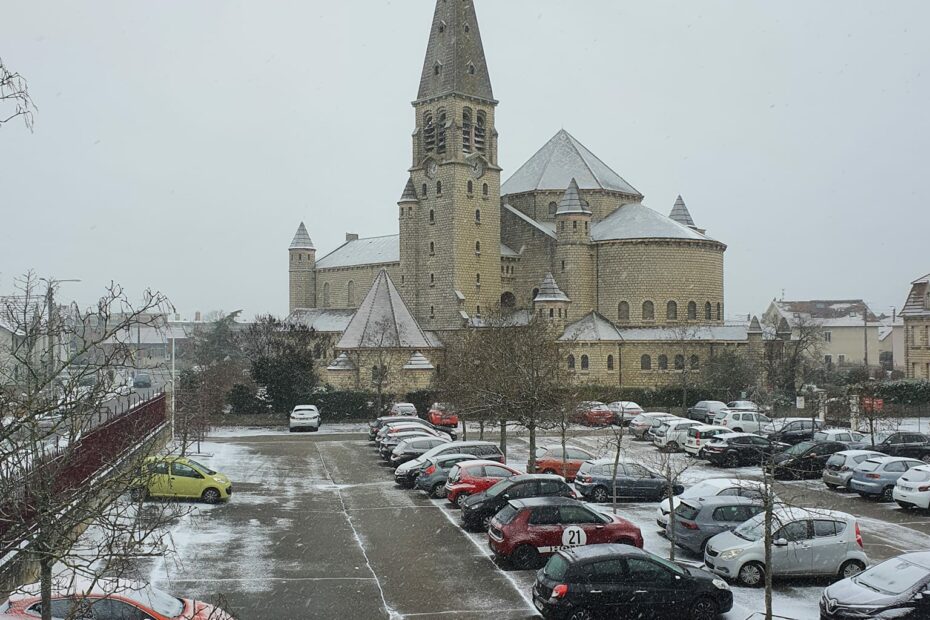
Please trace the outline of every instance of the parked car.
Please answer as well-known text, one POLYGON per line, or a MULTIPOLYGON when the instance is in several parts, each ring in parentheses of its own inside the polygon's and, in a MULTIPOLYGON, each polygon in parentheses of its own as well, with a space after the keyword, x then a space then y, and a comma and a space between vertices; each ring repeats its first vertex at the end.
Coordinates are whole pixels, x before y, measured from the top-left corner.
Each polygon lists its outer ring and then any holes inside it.
MULTIPOLYGON (((99 619, 164 620, 233 620, 232 616, 212 605, 191 599, 179 598, 146 584, 122 580, 76 578, 72 580, 59 577, 52 582, 51 614, 53 618, 99 619)), ((5 603, 0 603, 0 618, 34 619, 41 617, 41 595, 39 582, 18 588, 5 603)))
POLYGON ((700 401, 694 406, 688 409, 688 418, 707 424, 712 421, 718 411, 727 407, 726 404, 720 401, 700 401))
POLYGON ((740 432, 757 433, 772 430, 772 420, 766 415, 752 411, 746 411, 730 409, 724 409, 717 412, 713 420, 712 424, 729 428, 736 432, 740 432))
POLYGON ((572 446, 565 446, 564 454, 561 445, 540 447, 536 452, 536 471, 547 474, 557 474, 564 477, 570 481, 574 480, 580 467, 584 462, 595 458, 595 456, 586 450, 572 446))
POLYGON ((614 413, 603 403, 595 401, 588 401, 578 405, 573 413, 570 417, 571 421, 588 426, 607 426, 613 423, 615 419, 614 413))
POLYGON ((796 444, 774 455, 770 461, 775 479, 801 479, 822 477, 822 473, 830 456, 847 448, 844 444, 835 442, 817 443, 809 441, 796 444))
POLYGON ((134 500, 141 500, 152 497, 191 499, 201 499, 208 503, 216 503, 223 500, 228 500, 232 493, 232 486, 228 477, 209 468, 189 458, 176 456, 146 457, 131 484, 131 494, 134 500))
POLYGON ((661 450, 665 450, 673 452, 679 451, 686 441, 687 437, 687 430, 692 427, 700 424, 700 422, 693 420, 678 418, 671 418, 669 419, 663 419, 658 427, 651 430, 653 444, 661 450))
POLYGON ((923 461, 902 457, 881 456, 867 459, 855 467, 849 483, 849 488, 863 497, 877 498, 883 501, 892 501, 894 488, 898 479, 910 469, 923 465, 923 461))
POLYGON ((614 413, 614 423, 620 425, 627 426, 631 420, 645 411, 636 403, 631 401, 615 401, 606 406, 614 413))
MULTIPOLYGON (((662 426, 671 421, 679 420, 683 420, 685 419, 674 416, 673 417, 667 418, 658 417, 651 420, 642 437, 642 439, 651 443, 654 443, 656 437, 656 433, 662 426)), ((695 422, 690 420, 686 420, 688 422, 695 422)))
POLYGON ((826 486, 831 489, 844 488, 850 491, 849 482, 852 478, 853 470, 857 465, 870 458, 879 458, 887 455, 869 450, 844 450, 835 453, 829 457, 822 473, 822 478, 826 486))
POLYGON ((930 509, 930 465, 921 465, 910 469, 897 480, 893 492, 893 498, 900 507, 907 509, 915 508, 930 509))
POLYGON ((386 426, 401 424, 410 425, 417 425, 438 431, 450 437, 454 440, 457 438, 457 432, 454 428, 437 426, 427 421, 416 417, 406 416, 383 416, 374 421, 369 423, 369 441, 376 441, 378 433, 386 426))
POLYGON ((413 420, 408 416, 382 416, 373 421, 369 422, 369 428, 368 435, 370 441, 375 441, 377 434, 382 427, 392 422, 402 421, 409 422, 413 420))
POLYGON ((570 548, 558 551, 537 574, 532 594, 534 606, 546 619, 577 618, 593 618, 596 614, 611 618, 677 618, 693 620, 714 620, 733 607, 733 594, 726 582, 699 568, 670 562, 663 558, 628 545, 608 544, 570 548))
POLYGON ((416 417, 418 414, 416 407, 411 403, 400 402, 396 403, 393 403, 389 411, 389 415, 394 416, 412 416, 416 417))
POLYGON ((625 544, 643 548, 642 534, 636 525, 618 516, 598 512, 577 500, 564 497, 545 497, 511 501, 494 516, 489 524, 488 537, 489 545, 495 556, 512 563, 515 567, 525 569, 538 565, 540 558, 548 556, 564 548, 607 543, 625 544))
MULTIPOLYGON (((845 513, 821 509, 811 510, 781 506, 776 506, 773 517, 772 577, 834 575, 844 578, 853 576, 865 569, 870 562, 864 551, 859 525, 855 517, 845 513)), ((731 532, 724 532, 712 538, 705 547, 705 565, 715 573, 729 579, 734 579, 746 586, 759 587, 764 584, 766 571, 764 542, 765 514, 761 513, 748 520, 731 532)))
POLYGON ((418 424, 396 423, 391 423, 385 426, 379 431, 375 441, 376 445, 380 446, 387 439, 400 433, 415 432, 420 432, 434 436, 440 437, 449 438, 448 434, 436 430, 424 425, 418 424))
POLYGON ((444 427, 457 427, 459 423, 459 419, 457 414, 449 410, 447 406, 441 403, 434 403, 428 413, 428 421, 434 425, 444 427))
POLYGON ((643 440, 646 434, 652 427, 656 420, 662 420, 675 419, 677 416, 664 412, 647 412, 637 416, 629 423, 629 432, 637 439, 643 440))
POLYGON ((405 440, 415 438, 428 438, 439 439, 439 436, 425 430, 403 430, 403 431, 389 435, 379 442, 379 446, 378 450, 381 458, 386 461, 390 461, 392 453, 396 446, 405 440))
POLYGON ((455 465, 450 471, 445 487, 446 497, 451 504, 460 507, 468 496, 487 490, 501 480, 522 473, 512 467, 493 461, 481 460, 465 461, 455 465))
POLYGON ((440 437, 417 437, 403 440, 394 448, 390 456, 390 462, 395 468, 401 464, 411 460, 423 454, 430 449, 440 445, 451 443, 451 439, 440 437))
POLYGON ((401 465, 395 471, 395 482, 409 488, 415 481, 420 467, 429 459, 448 454, 470 454, 480 459, 489 460, 501 463, 505 463, 505 457, 496 443, 485 441, 454 441, 454 442, 433 448, 419 457, 401 465))
POLYGON ((871 442, 869 437, 863 433, 843 428, 833 428, 831 429, 825 429, 815 432, 812 438, 813 442, 839 442, 845 445, 847 450, 868 448, 871 442))
POLYGON ((665 529, 667 537, 677 545, 694 553, 703 554, 706 543, 714 536, 725 531, 731 531, 749 519, 762 512, 764 508, 763 500, 737 496, 714 496, 683 499, 675 511, 674 532, 670 520, 665 529))
POLYGON ((663 500, 656 512, 656 520, 660 529, 665 530, 668 522, 668 515, 670 511, 678 506, 682 500, 687 499, 720 496, 737 496, 760 500, 764 498, 765 489, 763 482, 754 480, 734 478, 711 478, 703 481, 686 489, 679 495, 673 498, 670 506, 668 498, 663 500))
POLYGON ((312 432, 318 431, 320 427, 321 419, 320 413, 317 407, 313 405, 297 405, 292 410, 289 417, 289 432, 294 432, 300 430, 308 430, 312 432))
POLYGON ((437 426, 418 418, 408 418, 401 420, 388 422, 377 431, 376 438, 376 443, 379 434, 382 435, 387 433, 386 429, 391 429, 399 427, 412 428, 420 428, 429 430, 440 436, 448 437, 454 440, 457 438, 457 432, 454 428, 448 427, 437 426))
MULTIPOLYGON (((583 463, 575 480, 575 488, 584 498, 596 502, 606 502, 615 495, 619 498, 631 498, 658 501, 668 495, 669 482, 655 471, 639 463, 620 461, 616 467, 616 479, 613 474, 615 465, 613 459, 602 459, 583 463)), ((680 494, 685 488, 677 483, 672 490, 675 495, 680 494)))
POLYGON ((430 457, 418 471, 414 485, 417 488, 426 492, 433 498, 440 499, 445 497, 445 484, 448 478, 449 471, 458 463, 478 459, 474 455, 458 453, 453 453, 430 457))
POLYGON ((760 407, 752 401, 746 400, 738 400, 727 403, 726 407, 731 410, 750 411, 760 411, 760 407))
POLYGON ((867 448, 872 449, 887 455, 913 458, 922 460, 926 463, 930 463, 930 438, 922 433, 910 432, 896 432, 894 433, 880 433, 876 435, 874 448, 871 444, 871 437, 867 439, 867 448))
POLYGON ((826 588, 820 600, 820 620, 846 620, 870 618, 889 618, 915 620, 930 618, 930 552, 925 551, 904 554, 871 567, 857 575, 844 579, 826 588))
POLYGON ((791 447, 787 444, 773 442, 766 438, 755 434, 734 432, 718 434, 704 445, 704 457, 712 464, 728 467, 737 467, 747 465, 762 465, 770 456, 791 447))
POLYGON ((461 518, 466 529, 474 530, 479 529, 486 531, 493 516, 511 500, 554 496, 575 498, 575 493, 562 476, 546 474, 523 474, 501 480, 485 491, 468 496, 461 504, 461 518))
POLYGON ((143 373, 139 373, 134 376, 132 381, 132 385, 134 389, 143 388, 147 389, 152 387, 152 382, 151 377, 147 374, 143 373))
POLYGON ((716 436, 722 434, 731 433, 732 431, 724 427, 704 424, 689 428, 687 432, 687 438, 684 445, 684 450, 687 454, 700 458, 704 458, 704 446, 716 436))
POLYGON ((823 429, 823 423, 819 420, 813 420, 810 418, 783 418, 774 421, 766 435, 770 440, 791 444, 795 444, 805 441, 812 441, 814 432, 823 429))

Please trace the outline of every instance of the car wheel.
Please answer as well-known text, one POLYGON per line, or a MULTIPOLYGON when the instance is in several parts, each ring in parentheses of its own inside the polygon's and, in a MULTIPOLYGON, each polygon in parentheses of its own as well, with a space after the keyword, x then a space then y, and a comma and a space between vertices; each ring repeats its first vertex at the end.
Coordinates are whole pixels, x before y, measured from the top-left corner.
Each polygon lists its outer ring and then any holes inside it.
POLYGON ((765 570, 762 564, 757 562, 748 562, 741 567, 737 574, 738 581, 742 584, 748 587, 760 587, 764 584, 765 578, 765 570))
POLYGON ((557 473, 553 470, 551 469, 547 469, 542 471, 543 474, 546 474, 553 475, 557 473))
POLYGON ((444 498, 446 496, 445 485, 442 483, 437 483, 432 487, 430 494, 433 498, 440 499, 444 498))
POLYGON ((839 572, 839 576, 842 578, 850 578, 860 573, 865 569, 865 565, 861 561, 855 560, 848 560, 841 565, 839 572))
POLYGON ((579 609, 572 612, 568 617, 569 620, 593 620, 594 616, 590 610, 584 609, 579 609))
POLYGON ((484 532, 487 532, 490 527, 490 524, 492 519, 492 515, 486 515, 482 520, 482 528, 484 532))
POLYGON ((468 498, 469 494, 464 493, 460 493, 456 498, 455 502, 457 507, 461 508, 467 498, 468 498))
POLYGON ((705 453, 703 448, 702 448, 698 451, 697 456, 700 459, 705 459, 705 453))
POLYGON ((594 502, 598 503, 602 503, 607 502, 609 498, 609 492, 605 487, 599 486, 593 490, 591 495, 594 502))
POLYGON ((539 556, 537 549, 533 546, 524 544, 515 549, 510 558, 513 565, 519 569, 526 569, 533 568, 538 562, 539 556))
POLYGON ((884 502, 889 502, 893 500, 893 492, 894 486, 886 486, 883 490, 879 499, 884 502))
POLYGON ((838 487, 835 485, 829 483, 825 483, 826 487, 831 490, 836 490, 838 487))
POLYGON ((293 428, 289 428, 289 432, 291 433, 295 432, 295 429, 293 428))
POLYGON ((613 544, 635 546, 635 544, 632 540, 623 538, 621 538, 614 541, 613 540, 613 544))
POLYGON ((738 467, 739 463, 739 458, 736 453, 730 452, 732 453, 728 453, 725 459, 725 466, 731 468, 738 467))
POLYGON ((699 599, 692 604, 690 618, 693 620, 713 620, 717 618, 719 614, 718 605, 712 598, 704 597, 699 599))
POLYGON ((681 449, 680 448, 676 441, 671 441, 667 443, 666 448, 669 452, 677 452, 681 449))
POLYGON ((213 488, 209 488, 204 490, 201 497, 203 501, 209 504, 214 504, 220 501, 220 493, 217 489, 213 488))
POLYGON ((915 506, 901 502, 897 502, 900 508, 905 510, 909 510, 915 507, 915 506))
POLYGON ((148 490, 143 487, 137 487, 130 490, 130 497, 133 502, 137 502, 144 501, 148 498, 148 490))
POLYGON ((733 432, 743 432, 743 429, 741 428, 735 428, 734 427, 733 432))
POLYGON ((925 463, 930 464, 930 454, 926 454, 920 459, 925 463))

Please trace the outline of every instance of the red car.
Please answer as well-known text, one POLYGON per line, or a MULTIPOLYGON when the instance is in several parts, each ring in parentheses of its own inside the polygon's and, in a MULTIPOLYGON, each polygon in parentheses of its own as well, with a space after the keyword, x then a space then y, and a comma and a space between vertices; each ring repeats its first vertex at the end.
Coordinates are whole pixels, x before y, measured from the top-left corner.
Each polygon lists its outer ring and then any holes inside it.
POLYGON ((586 461, 596 459, 595 455, 576 447, 566 445, 564 453, 561 445, 538 448, 536 455, 536 472, 547 474, 558 474, 570 481, 574 480, 581 465, 586 461))
POLYGON ((488 460, 463 461, 454 466, 450 471, 445 487, 447 498, 453 505, 459 506, 469 496, 486 490, 501 480, 516 475, 520 475, 522 472, 500 463, 488 460))
POLYGON ((547 557, 562 549, 579 546, 607 543, 629 544, 642 549, 643 539, 640 529, 632 523, 618 516, 598 512, 578 500, 562 497, 540 497, 510 501, 491 521, 488 533, 489 546, 496 556, 506 560, 516 567, 524 569, 538 566, 542 557, 547 557))
POLYGON ((604 403, 591 401, 582 403, 577 407, 571 419, 574 422, 589 426, 608 426, 616 421, 616 415, 604 403))
POLYGON ((435 402, 428 413, 428 421, 432 424, 439 426, 457 427, 459 423, 459 419, 457 415, 446 408, 446 406, 435 402))
MULTIPOLYGON (((194 600, 178 598, 145 584, 119 580, 102 580, 79 580, 52 584, 51 615, 56 618, 144 618, 154 620, 233 620, 232 616, 214 606, 194 600)), ((11 618, 34 620, 42 615, 39 610, 41 603, 39 583, 18 588, 5 603, 0 603, 0 619, 11 618)))

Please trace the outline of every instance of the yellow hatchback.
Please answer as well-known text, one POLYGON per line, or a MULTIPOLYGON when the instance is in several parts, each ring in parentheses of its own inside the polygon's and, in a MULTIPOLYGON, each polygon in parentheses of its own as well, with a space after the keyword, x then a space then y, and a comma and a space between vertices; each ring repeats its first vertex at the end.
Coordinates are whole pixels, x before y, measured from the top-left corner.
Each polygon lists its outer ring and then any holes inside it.
POLYGON ((187 499, 200 499, 208 503, 216 503, 230 498, 233 489, 229 478, 189 458, 177 456, 146 457, 133 485, 131 496, 136 501, 151 497, 187 499))

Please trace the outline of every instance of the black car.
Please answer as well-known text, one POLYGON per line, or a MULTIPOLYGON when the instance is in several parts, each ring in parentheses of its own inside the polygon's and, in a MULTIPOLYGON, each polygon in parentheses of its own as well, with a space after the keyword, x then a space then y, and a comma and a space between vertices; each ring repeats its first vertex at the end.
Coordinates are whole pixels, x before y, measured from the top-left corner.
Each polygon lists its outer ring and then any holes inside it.
POLYGON ((823 424, 820 420, 816 420, 808 418, 784 418, 773 422, 774 427, 765 434, 771 440, 793 445, 805 441, 812 441, 815 431, 823 429, 823 424))
POLYGON ((704 446, 704 456, 710 463, 727 467, 736 467, 746 465, 760 465, 769 457, 788 448, 788 444, 773 441, 761 436, 749 433, 733 433, 716 436, 704 446))
POLYGON ((816 442, 809 441, 799 443, 774 456, 771 461, 774 468, 774 478, 787 478, 796 479, 821 477, 827 462, 834 453, 847 450, 846 444, 838 442, 816 442))
MULTIPOLYGON (((885 435, 876 435, 874 449, 887 455, 920 459, 930 464, 930 437, 921 433, 913 432, 896 432, 885 435)), ((866 449, 872 449, 870 438, 867 437, 866 449)))
POLYGON ((671 618, 697 620, 714 620, 731 609, 733 604, 732 592, 724 581, 703 570, 674 563, 640 549, 626 545, 607 544, 576 547, 556 553, 538 573, 533 591, 534 606, 548 619, 605 617, 610 618, 671 618))
POLYGON ((152 388, 152 381, 150 376, 146 374, 140 373, 133 376, 133 388, 152 388))
POLYGON ((575 493, 561 476, 549 474, 524 474, 502 480, 487 490, 470 496, 463 502, 461 515, 464 527, 471 530, 486 530, 492 517, 512 499, 521 499, 533 497, 560 496, 575 498, 575 493))
POLYGON ((413 486, 426 492, 432 497, 440 499, 445 497, 445 486, 449 473, 453 466, 463 461, 478 459, 475 455, 460 453, 437 455, 430 458, 420 467, 414 470, 412 476, 416 482, 408 482, 411 476, 395 474, 395 481, 403 487, 413 486))
POLYGON ((919 620, 930 618, 930 551, 905 554, 878 564, 853 577, 844 579, 825 589, 820 601, 820 620, 848 620, 868 618, 889 618, 919 620))

